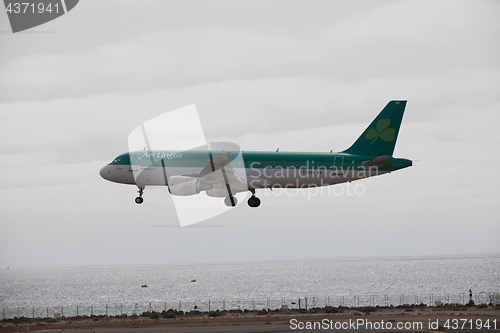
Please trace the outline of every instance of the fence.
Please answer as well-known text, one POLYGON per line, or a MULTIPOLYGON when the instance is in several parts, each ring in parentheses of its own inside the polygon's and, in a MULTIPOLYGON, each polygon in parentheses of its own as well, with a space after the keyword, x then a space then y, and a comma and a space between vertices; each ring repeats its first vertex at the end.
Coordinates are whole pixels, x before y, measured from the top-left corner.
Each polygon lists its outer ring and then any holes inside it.
MULTIPOLYGON (((335 307, 392 306, 424 304, 428 306, 455 304, 466 305, 470 300, 470 296, 466 293, 458 294, 410 294, 388 295, 333 295, 322 297, 313 297, 270 299, 251 299, 227 300, 223 299, 217 300, 173 301, 154 301, 143 303, 133 303, 91 304, 55 306, 44 307, 40 306, 26 306, 6 307, 2 309, 2 319, 16 318, 38 318, 86 316, 117 316, 126 314, 127 316, 138 315, 144 312, 159 312, 171 309, 187 312, 193 310, 197 310, 201 312, 220 310, 220 311, 239 310, 259 311, 263 309, 281 309, 285 306, 289 309, 307 309, 330 306, 335 307)), ((496 305, 500 304, 500 293, 483 293, 473 293, 472 298, 475 304, 491 304, 496 305)))

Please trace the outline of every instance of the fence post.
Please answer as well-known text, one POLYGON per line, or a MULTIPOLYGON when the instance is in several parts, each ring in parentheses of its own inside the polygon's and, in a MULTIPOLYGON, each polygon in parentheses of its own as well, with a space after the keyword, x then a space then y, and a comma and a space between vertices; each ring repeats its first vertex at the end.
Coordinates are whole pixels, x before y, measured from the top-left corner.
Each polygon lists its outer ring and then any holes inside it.
POLYGON ((106 316, 108 316, 108 304, 106 304, 106 316))
POLYGON ((307 297, 305 297, 305 307, 306 313, 308 310, 308 306, 307 297))
POLYGON ((208 310, 210 313, 211 308, 210 299, 208 302, 208 310))
POLYGON ((149 305, 149 307, 150 311, 148 312, 152 313, 152 304, 150 300, 149 305))
POLYGON ((32 309, 32 315, 33 323, 35 321, 34 312, 34 306, 32 309))
POLYGON ((79 308, 77 304, 76 311, 77 317, 79 314, 79 308))
POLYGON ((63 305, 62 307, 61 305, 61 317, 64 317, 63 305))
POLYGON ((93 316, 93 303, 91 306, 91 316, 93 316))

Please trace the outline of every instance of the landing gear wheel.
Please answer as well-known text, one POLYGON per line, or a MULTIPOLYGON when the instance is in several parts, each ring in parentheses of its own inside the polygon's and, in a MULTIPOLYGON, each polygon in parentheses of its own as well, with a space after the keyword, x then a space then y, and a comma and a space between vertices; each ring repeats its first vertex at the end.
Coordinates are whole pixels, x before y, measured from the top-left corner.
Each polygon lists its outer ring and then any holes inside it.
MULTIPOLYGON (((224 200, 225 205, 231 207, 233 207, 233 205, 232 205, 230 197, 226 197, 224 200)), ((233 196, 234 206, 236 206, 238 201, 236 197, 233 196)))
POLYGON ((259 207, 261 202, 259 198, 254 196, 251 196, 248 200, 248 205, 251 207, 256 208, 254 207, 259 207))
POLYGON ((139 187, 138 185, 139 191, 138 190, 139 196, 135 198, 135 202, 138 204, 142 204, 144 200, 143 200, 142 196, 144 192, 144 187, 139 187))

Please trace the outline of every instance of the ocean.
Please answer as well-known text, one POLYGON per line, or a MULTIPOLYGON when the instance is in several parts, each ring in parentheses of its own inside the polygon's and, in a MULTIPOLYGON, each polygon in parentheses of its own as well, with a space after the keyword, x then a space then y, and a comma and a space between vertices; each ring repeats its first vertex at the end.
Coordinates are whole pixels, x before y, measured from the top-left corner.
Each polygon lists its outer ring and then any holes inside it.
POLYGON ((118 314, 139 312, 151 310, 159 311, 171 308, 184 310, 245 309, 280 308, 283 304, 291 308, 296 307, 300 297, 303 307, 307 301, 309 307, 322 306, 393 305, 422 303, 433 304, 437 301, 466 304, 470 299, 469 288, 473 294, 472 298, 477 303, 498 302, 500 289, 500 254, 473 255, 366 258, 351 258, 203 263, 124 266, 0 270, 0 310, 6 318, 17 316, 49 316, 61 312, 65 315, 118 314))

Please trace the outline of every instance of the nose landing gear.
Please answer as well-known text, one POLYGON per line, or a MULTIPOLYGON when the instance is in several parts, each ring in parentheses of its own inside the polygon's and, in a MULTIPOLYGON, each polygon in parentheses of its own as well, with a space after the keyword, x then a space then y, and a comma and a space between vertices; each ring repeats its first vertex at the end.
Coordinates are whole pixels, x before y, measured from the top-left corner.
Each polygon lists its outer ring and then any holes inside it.
POLYGON ((135 202, 138 204, 142 204, 144 200, 142 197, 144 191, 144 187, 139 187, 138 185, 139 191, 138 190, 139 196, 135 198, 135 202))

